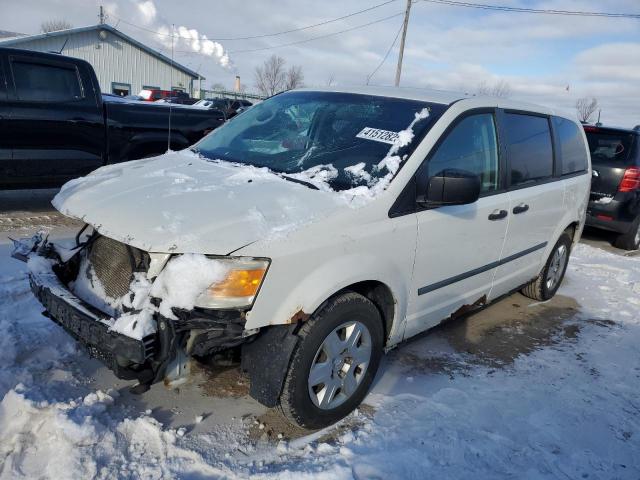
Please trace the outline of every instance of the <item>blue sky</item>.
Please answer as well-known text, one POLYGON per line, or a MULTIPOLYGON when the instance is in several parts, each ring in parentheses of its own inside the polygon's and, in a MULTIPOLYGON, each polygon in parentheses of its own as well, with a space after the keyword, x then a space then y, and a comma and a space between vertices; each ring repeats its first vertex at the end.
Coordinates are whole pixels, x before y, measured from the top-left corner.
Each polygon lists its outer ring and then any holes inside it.
MULTIPOLYGON (((576 99, 583 96, 595 96, 602 106, 604 122, 631 126, 640 122, 640 20, 565 16, 499 12, 449 6, 420 1, 413 4, 405 54, 402 85, 474 92, 481 83, 491 85, 501 81, 509 83, 512 97, 565 109, 573 109, 576 99)), ((98 5, 102 3, 111 14, 109 23, 142 41, 168 53, 167 39, 144 30, 167 31, 172 23, 215 38, 264 34, 297 28, 337 17, 378 4, 383 0, 318 1, 314 0, 265 0, 250 2, 193 0, 186 2, 159 0, 0 0, 5 3, 0 28, 36 34, 42 21, 52 18, 65 18, 78 27, 97 22, 98 5), (131 26, 117 19, 137 25, 131 26)), ((224 69, 214 57, 193 52, 189 42, 180 42, 175 59, 206 75, 208 84, 223 83, 229 87, 238 73, 249 90, 253 89, 254 68, 275 52, 289 63, 302 66, 306 85, 325 85, 331 77, 336 84, 363 84, 387 51, 402 21, 400 16, 358 30, 293 46, 249 53, 230 54, 231 65, 224 69)), ((271 47, 339 31, 404 11, 405 0, 397 0, 380 8, 317 28, 270 38, 219 42, 225 51, 271 47)), ((536 1, 476 0, 480 3, 551 9, 640 13, 640 0, 552 0, 536 1)), ((398 45, 370 82, 376 84, 393 84, 398 45)))

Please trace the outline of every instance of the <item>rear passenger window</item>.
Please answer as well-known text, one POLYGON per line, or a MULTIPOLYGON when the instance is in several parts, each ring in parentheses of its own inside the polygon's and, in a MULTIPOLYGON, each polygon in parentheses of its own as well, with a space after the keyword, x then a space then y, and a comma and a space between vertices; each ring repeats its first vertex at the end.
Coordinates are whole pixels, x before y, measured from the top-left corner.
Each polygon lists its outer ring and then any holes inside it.
POLYGON ((511 185, 518 185, 553 176, 553 150, 548 118, 530 115, 505 113, 505 122, 506 146, 511 168, 511 185))
POLYGON ((573 121, 558 117, 553 117, 553 122, 554 130, 560 146, 561 174, 564 175, 579 172, 586 171, 588 162, 585 144, 579 127, 573 121))
POLYGON ((20 100, 31 101, 67 101, 82 98, 82 92, 75 66, 68 68, 44 64, 16 61, 12 61, 12 67, 17 96, 20 100))
POLYGON ((456 169, 465 170, 477 174, 481 180, 481 192, 488 192, 497 190, 499 185, 498 178, 498 161, 496 131, 493 115, 489 113, 468 116, 459 122, 448 134, 429 161, 429 175, 433 176, 446 169, 456 169))

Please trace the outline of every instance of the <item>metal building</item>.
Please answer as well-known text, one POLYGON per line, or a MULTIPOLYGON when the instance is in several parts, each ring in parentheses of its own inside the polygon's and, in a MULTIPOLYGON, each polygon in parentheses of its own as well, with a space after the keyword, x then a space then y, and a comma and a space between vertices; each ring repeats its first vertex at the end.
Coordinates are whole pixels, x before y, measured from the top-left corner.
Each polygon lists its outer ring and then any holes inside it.
POLYGON ((193 96, 198 87, 198 82, 194 87, 194 80, 205 80, 195 72, 160 53, 107 24, 99 24, 92 26, 75 28, 42 34, 9 38, 0 38, 0 46, 20 48, 45 52, 56 52, 88 61, 95 70, 103 93, 111 93, 119 95, 137 94, 141 89, 148 88, 185 91, 193 96))

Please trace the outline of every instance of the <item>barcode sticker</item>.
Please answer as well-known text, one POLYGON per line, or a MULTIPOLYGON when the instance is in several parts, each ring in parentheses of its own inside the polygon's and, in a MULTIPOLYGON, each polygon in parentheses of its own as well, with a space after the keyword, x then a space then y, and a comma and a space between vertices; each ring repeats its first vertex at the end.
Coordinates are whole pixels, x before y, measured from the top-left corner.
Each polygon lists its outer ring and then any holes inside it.
POLYGON ((361 138, 375 141, 390 144, 394 144, 397 140, 400 135, 396 132, 372 128, 370 127, 366 127, 356 135, 357 138, 361 138))

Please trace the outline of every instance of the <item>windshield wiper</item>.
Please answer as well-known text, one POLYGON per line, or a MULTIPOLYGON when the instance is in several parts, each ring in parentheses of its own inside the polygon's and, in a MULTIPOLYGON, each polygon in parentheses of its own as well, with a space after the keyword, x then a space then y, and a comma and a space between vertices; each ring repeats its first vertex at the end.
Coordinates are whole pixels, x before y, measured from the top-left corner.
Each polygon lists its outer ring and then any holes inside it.
POLYGON ((282 174, 277 175, 284 179, 291 182, 300 184, 308 187, 315 190, 319 190, 319 188, 315 185, 309 182, 295 178, 282 174))

